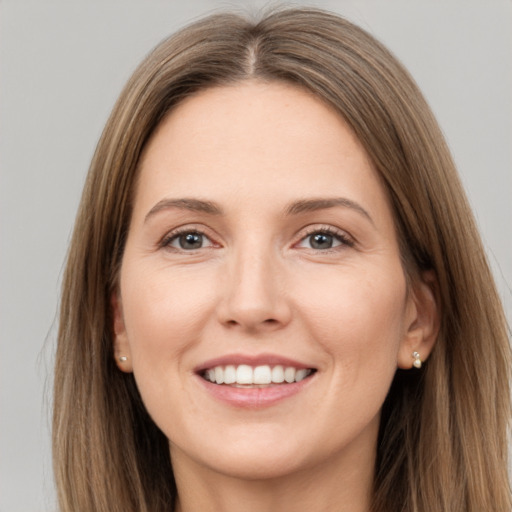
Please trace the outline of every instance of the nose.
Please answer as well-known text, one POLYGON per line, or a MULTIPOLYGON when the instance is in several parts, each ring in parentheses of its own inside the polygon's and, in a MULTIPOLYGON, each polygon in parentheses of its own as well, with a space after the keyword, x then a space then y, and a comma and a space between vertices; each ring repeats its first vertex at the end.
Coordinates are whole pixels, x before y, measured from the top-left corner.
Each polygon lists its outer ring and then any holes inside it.
POLYGON ((278 261, 279 257, 271 255, 271 251, 240 251, 232 260, 223 279, 222 295, 218 308, 219 321, 224 325, 231 328, 236 328, 250 332, 261 332, 277 330, 287 325, 291 318, 291 308, 286 292, 283 263, 278 261))

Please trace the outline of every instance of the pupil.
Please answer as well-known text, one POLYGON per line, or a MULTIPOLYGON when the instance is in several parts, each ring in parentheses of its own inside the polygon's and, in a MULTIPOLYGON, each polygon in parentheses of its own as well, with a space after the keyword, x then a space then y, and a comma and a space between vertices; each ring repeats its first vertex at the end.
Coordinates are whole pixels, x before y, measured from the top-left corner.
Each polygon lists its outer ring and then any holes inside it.
POLYGON ((331 248, 333 243, 333 237, 330 235, 319 233, 312 236, 311 246, 315 249, 322 249, 331 248))
POLYGON ((201 248, 202 244, 202 235, 198 233, 187 233, 179 237, 179 243, 182 249, 196 249, 201 248))

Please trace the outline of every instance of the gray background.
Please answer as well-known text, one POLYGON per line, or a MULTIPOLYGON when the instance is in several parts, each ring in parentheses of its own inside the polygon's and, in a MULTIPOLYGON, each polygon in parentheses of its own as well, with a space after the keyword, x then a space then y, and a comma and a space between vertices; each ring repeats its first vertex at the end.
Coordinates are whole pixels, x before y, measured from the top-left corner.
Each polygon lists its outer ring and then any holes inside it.
MULTIPOLYGON (((0 349, 0 512, 50 511, 55 509, 49 442, 49 405, 51 401, 51 370, 55 339, 55 322, 61 274, 69 236, 88 164, 100 132, 118 93, 135 66, 151 47, 179 26, 217 8, 235 8, 252 12, 268 3, 260 1, 232 2, 207 1, 105 0, 46 1, 0 0, 0 349)), ((359 23, 386 43, 412 72, 433 108, 448 139, 481 228, 485 244, 510 321, 512 317, 512 165, 512 1, 424 1, 419 0, 321 1, 305 3, 334 10, 359 23)))

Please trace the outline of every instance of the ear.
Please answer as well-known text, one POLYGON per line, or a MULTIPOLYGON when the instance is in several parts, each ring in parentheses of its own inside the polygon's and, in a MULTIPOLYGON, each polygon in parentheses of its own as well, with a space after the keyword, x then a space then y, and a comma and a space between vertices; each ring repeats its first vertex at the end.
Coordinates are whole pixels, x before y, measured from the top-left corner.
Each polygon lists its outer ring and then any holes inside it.
POLYGON ((409 294, 405 319, 405 331, 398 355, 398 367, 402 369, 412 369, 415 358, 413 354, 417 352, 421 361, 424 362, 429 356, 433 348, 439 332, 440 324, 440 313, 437 280, 435 272, 431 271, 425 271, 410 286, 409 294))
POLYGON ((130 347, 125 326, 121 299, 119 290, 115 290, 111 296, 111 305, 113 321, 114 343, 114 353, 115 361, 119 369, 124 372, 131 373, 133 370, 132 360, 130 347))

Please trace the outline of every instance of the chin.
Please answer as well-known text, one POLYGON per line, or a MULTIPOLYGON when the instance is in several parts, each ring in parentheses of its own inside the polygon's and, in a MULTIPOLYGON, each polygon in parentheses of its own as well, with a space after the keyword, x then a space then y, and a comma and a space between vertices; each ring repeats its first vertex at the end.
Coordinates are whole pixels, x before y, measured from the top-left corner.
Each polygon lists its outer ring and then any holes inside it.
MULTIPOLYGON (((314 461, 308 461, 308 451, 303 442, 297 439, 290 439, 289 432, 286 438, 279 435, 269 435, 268 428, 258 432, 248 426, 246 430, 253 430, 253 435, 246 431, 246 436, 231 436, 226 434, 219 443, 205 445, 204 440, 196 444, 194 449, 185 453, 177 447, 171 444, 171 456, 173 460, 186 458, 195 461, 195 465, 202 467, 211 471, 228 477, 246 480, 264 480, 284 477, 299 470, 304 467, 313 465, 314 461)), ((209 436, 209 441, 213 441, 213 436, 209 436)))
POLYGON ((305 461, 297 461, 297 457, 291 457, 272 454, 260 454, 252 456, 245 455, 239 455, 228 460, 218 461, 215 465, 211 465, 210 469, 216 472, 235 479, 251 481, 260 480, 281 479, 295 473, 301 469, 305 469, 305 461))

